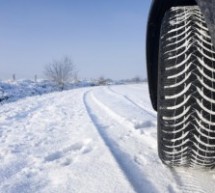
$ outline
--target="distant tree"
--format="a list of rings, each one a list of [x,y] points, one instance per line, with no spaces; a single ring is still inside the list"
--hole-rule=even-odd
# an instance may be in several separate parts
[[[15,81],[16,81],[16,75],[14,73],[12,76],[12,80]]]
[[[60,60],[55,60],[45,67],[45,75],[48,79],[53,81],[57,83],[59,87],[63,90],[66,83],[70,81],[75,79],[73,78],[77,78],[77,72],[75,69],[75,67],[72,62],[70,58],[69,57],[65,57]]]
[[[102,76],[100,76],[98,80],[98,85],[106,85],[107,83],[107,79],[106,79]]]
[[[135,76],[135,77],[131,79],[131,81],[137,83],[141,82],[141,78],[139,76]]]

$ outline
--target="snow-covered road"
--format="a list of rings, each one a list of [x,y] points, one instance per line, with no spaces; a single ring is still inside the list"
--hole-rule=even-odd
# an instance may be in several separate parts
[[[137,85],[128,85],[84,88],[58,93],[54,93],[22,99],[16,102],[3,105],[0,109],[0,193],[135,193],[180,193],[184,192],[203,193],[214,193],[215,187],[215,170],[196,170],[184,168],[171,169],[163,165],[157,156],[156,127],[156,115],[151,106],[148,94],[147,84],[139,84]]]

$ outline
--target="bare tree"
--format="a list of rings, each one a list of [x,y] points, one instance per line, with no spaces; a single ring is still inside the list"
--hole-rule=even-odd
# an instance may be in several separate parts
[[[136,76],[130,80],[135,83],[140,83],[141,82],[141,78],[138,76]]]
[[[99,77],[97,83],[98,81],[98,85],[106,85],[107,81],[106,80],[103,76],[101,76]]]
[[[48,65],[46,66],[45,70],[45,74],[48,79],[53,81],[57,83],[62,90],[64,89],[65,83],[71,81],[72,79],[73,81],[76,76],[77,78],[77,72],[75,69],[75,67],[72,62],[70,58],[68,57],[64,57],[63,59],[59,60],[55,60]]]

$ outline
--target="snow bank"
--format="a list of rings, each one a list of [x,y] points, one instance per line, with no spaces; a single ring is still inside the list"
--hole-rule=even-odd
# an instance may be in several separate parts
[[[37,82],[36,82],[29,80],[20,80],[18,81],[0,81],[0,103],[13,102],[18,100],[19,99],[24,98],[29,96],[40,95],[56,91],[61,91],[61,90],[58,85],[50,81],[45,80],[41,80]],[[64,90],[68,90],[76,88],[91,86],[93,86],[93,83],[89,81],[80,81],[82,82],[75,83],[71,83],[65,84],[65,86]]]

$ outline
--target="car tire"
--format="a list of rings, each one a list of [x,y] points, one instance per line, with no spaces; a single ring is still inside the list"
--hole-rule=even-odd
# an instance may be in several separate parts
[[[212,43],[210,34],[203,16],[198,6],[186,6],[184,7],[172,7],[164,16],[160,32],[159,60],[158,69],[158,95],[157,99],[158,119],[158,146],[159,156],[164,163],[169,166],[205,167],[215,167],[215,50]]]

